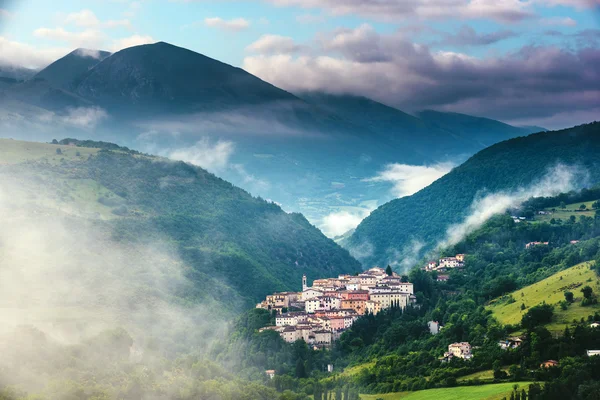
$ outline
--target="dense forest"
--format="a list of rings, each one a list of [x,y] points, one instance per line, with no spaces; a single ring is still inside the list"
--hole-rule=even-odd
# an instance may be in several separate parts
[[[354,233],[344,244],[348,249],[356,249],[356,253],[361,255],[361,260],[368,264],[384,264],[398,261],[398,252],[405,253],[409,250],[413,241],[419,241],[431,246],[439,240],[450,225],[462,221],[474,200],[487,194],[523,188],[542,179],[554,167],[559,164],[576,168],[583,176],[577,178],[578,184],[585,185],[600,181],[600,123],[592,123],[559,131],[543,132],[502,142],[481,151],[437,181],[413,195],[391,201],[376,209],[359,225]],[[425,246],[424,252],[431,247]]]
[[[533,399],[594,399],[598,389],[600,357],[586,357],[585,350],[600,348],[600,331],[589,326],[591,322],[600,321],[597,308],[590,308],[588,318],[573,321],[558,337],[543,326],[553,320],[553,311],[559,304],[532,306],[525,314],[519,325],[501,325],[484,306],[492,299],[531,284],[583,261],[592,261],[592,268],[600,264],[600,212],[595,218],[585,217],[563,223],[515,223],[509,215],[496,216],[452,248],[444,249],[443,254],[468,253],[464,270],[451,272],[448,282],[436,282],[436,273],[414,268],[408,278],[414,283],[419,306],[405,310],[391,309],[361,318],[344,334],[331,351],[308,351],[303,341],[287,345],[273,332],[257,333],[256,329],[267,324],[272,316],[263,310],[253,310],[241,317],[236,326],[236,334],[229,339],[229,345],[218,356],[226,359],[243,349],[243,363],[238,366],[240,374],[252,377],[271,367],[282,373],[272,381],[278,390],[289,389],[302,393],[339,393],[354,387],[362,393],[376,393],[419,390],[440,387],[481,384],[477,378],[469,379],[461,378],[480,371],[493,370],[493,381],[538,381],[526,390]],[[467,341],[475,346],[474,359],[467,361],[456,359],[446,363],[439,361],[449,343]],[[519,331],[524,343],[519,348],[507,351],[500,349],[497,342]],[[325,376],[323,370],[326,363],[334,363],[336,370],[352,367],[357,373]],[[439,321],[444,327],[438,335],[430,335],[427,324],[431,320]],[[540,364],[548,359],[560,360],[560,366],[549,370],[539,368]],[[525,244],[537,240],[548,240],[550,245],[525,248]]]

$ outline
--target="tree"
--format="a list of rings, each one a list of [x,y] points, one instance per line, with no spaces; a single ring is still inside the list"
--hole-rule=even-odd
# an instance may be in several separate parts
[[[562,209],[566,209],[566,205],[564,201],[561,201],[559,207]]]
[[[530,308],[527,312],[522,318],[521,325],[526,329],[531,330],[540,325],[543,325],[551,322],[553,315],[553,306],[545,303]]]
[[[600,209],[600,201],[594,201],[596,202],[592,203],[592,208],[596,210]]]
[[[386,273],[388,276],[392,276],[393,274],[393,273],[392,269],[390,265],[388,265],[386,269]]]
[[[593,289],[588,285],[585,286],[585,287],[581,289],[581,293],[582,292],[585,299],[590,300],[593,296]]]
[[[296,377],[299,378],[305,378],[307,377],[304,362],[302,359],[298,359],[296,365],[296,371],[295,369]]]
[[[521,310],[525,310],[526,308],[525,304],[523,302],[520,307]]]
[[[581,204],[579,208],[581,210],[586,210],[587,208],[588,207],[584,204]]]
[[[574,297],[573,293],[569,291],[565,291],[564,294],[565,299],[568,303],[572,303],[574,299]]]
[[[409,282],[409,277],[406,275],[402,275],[401,277],[401,281],[402,283],[406,283]]]
[[[56,150],[56,154],[61,155],[62,153],[62,152],[61,148],[57,148]]]

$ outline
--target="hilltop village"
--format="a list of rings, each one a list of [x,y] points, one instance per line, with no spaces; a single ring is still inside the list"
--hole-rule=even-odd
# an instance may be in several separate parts
[[[407,305],[416,303],[412,282],[408,282],[406,277],[402,277],[390,270],[375,267],[356,275],[341,275],[335,278],[314,279],[312,286],[308,287],[306,274],[302,278],[302,292],[285,292],[268,295],[265,300],[255,307],[277,312],[275,326],[268,326],[263,328],[277,331],[285,341],[291,343],[301,339],[315,347],[327,347],[340,336],[342,332],[350,327],[357,318],[367,313],[376,314],[385,308],[398,307],[404,309]]]

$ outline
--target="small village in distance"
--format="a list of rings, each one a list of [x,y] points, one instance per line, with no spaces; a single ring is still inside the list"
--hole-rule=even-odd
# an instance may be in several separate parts
[[[418,306],[412,283],[408,281],[408,277],[399,275],[388,268],[374,267],[356,275],[341,275],[336,278],[325,278],[313,280],[312,286],[308,286],[307,276],[302,277],[302,292],[282,292],[269,295],[255,307],[276,313],[275,325],[264,327],[260,330],[275,330],[288,344],[302,339],[308,344],[316,348],[328,347],[361,316],[368,314],[376,315],[382,310],[392,307],[405,308],[409,305]],[[428,271],[444,272],[450,269],[463,268],[465,254],[458,254],[454,257],[446,257],[430,263],[424,268]],[[470,351],[462,344],[463,351],[449,351],[455,356],[470,358]],[[431,334],[436,334],[441,328],[437,322],[431,321],[429,325]]]

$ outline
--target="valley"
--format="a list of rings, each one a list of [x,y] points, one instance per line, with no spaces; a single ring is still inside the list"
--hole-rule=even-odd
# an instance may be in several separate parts
[[[0,400],[600,400],[600,35],[597,0],[490,1],[480,0],[293,0],[241,1],[33,0],[0,2]]]

